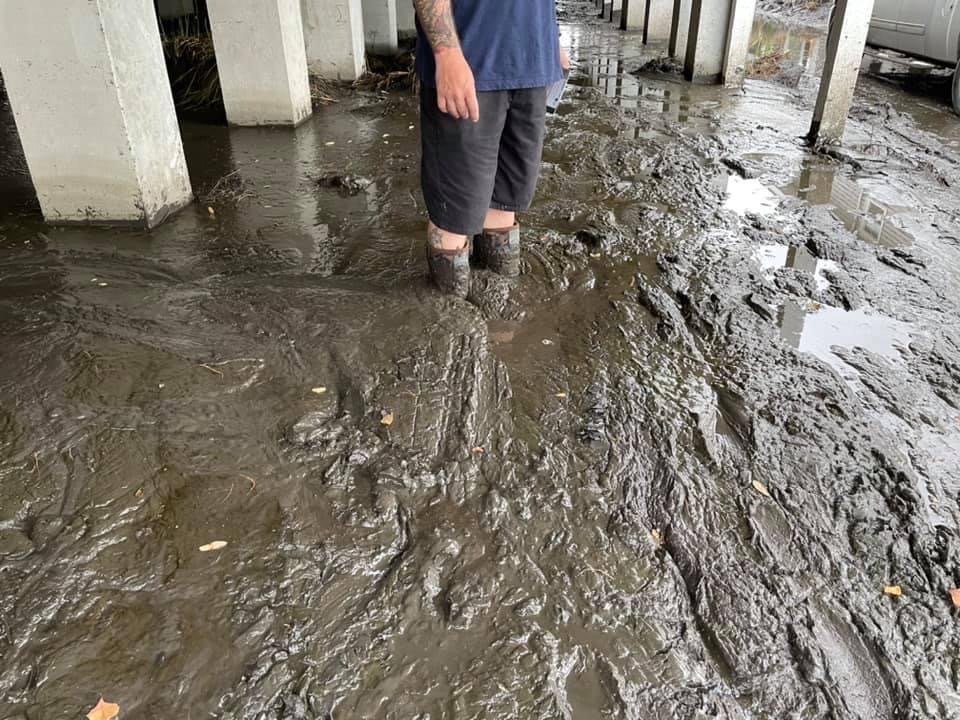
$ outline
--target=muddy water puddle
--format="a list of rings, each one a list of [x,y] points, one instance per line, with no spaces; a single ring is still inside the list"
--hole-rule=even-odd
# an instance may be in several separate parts
[[[562,28],[580,68],[568,103],[550,123],[540,197],[524,219],[524,274],[516,284],[479,272],[470,303],[440,297],[424,278],[415,99],[402,95],[348,95],[296,131],[183,127],[188,159],[200,202],[154,232],[42,226],[34,205],[5,201],[0,218],[0,323],[4,338],[0,382],[0,716],[16,718],[81,717],[102,693],[131,717],[312,718],[850,718],[950,717],[959,711],[953,653],[958,638],[947,592],[959,582],[957,485],[960,331],[944,242],[951,206],[900,166],[890,179],[809,155],[797,140],[804,115],[782,87],[752,80],[743,94],[686,86],[670,73],[640,72],[652,53],[590,18],[592,3],[577,3]],[[903,585],[900,599],[882,594],[891,583]]]

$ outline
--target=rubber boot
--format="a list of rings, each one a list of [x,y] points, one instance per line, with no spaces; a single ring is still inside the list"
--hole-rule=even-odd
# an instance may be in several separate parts
[[[434,246],[428,240],[427,247],[427,259],[431,275],[438,288],[443,292],[462,298],[466,298],[469,292],[471,283],[470,260],[471,248],[469,242],[465,247],[458,249],[446,249]]]
[[[519,224],[514,224],[512,228],[498,229],[486,229],[474,238],[474,258],[477,264],[506,277],[517,277],[520,273],[520,233]]]

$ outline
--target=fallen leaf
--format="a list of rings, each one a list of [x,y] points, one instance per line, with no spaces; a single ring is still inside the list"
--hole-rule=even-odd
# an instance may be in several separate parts
[[[883,592],[887,595],[895,597],[900,597],[903,593],[901,586],[897,585],[891,586],[884,586]]]
[[[311,391],[315,394],[321,395],[326,393],[327,392],[327,388],[322,386],[318,387],[314,387]]]
[[[954,588],[949,591],[954,607],[960,608],[960,589]]]
[[[119,705],[107,702],[101,697],[97,704],[87,715],[88,720],[113,720],[119,713]]]
[[[663,544],[662,533],[657,529],[651,529],[651,536],[657,545],[659,546]]]
[[[215,212],[213,208],[209,206],[208,205],[207,211],[208,209],[208,214],[211,216],[215,216]]]
[[[139,499],[143,497],[144,491],[142,487],[135,492],[135,497]]]
[[[217,540],[199,547],[199,552],[209,552],[218,550],[222,549],[227,546],[228,542]]]
[[[765,484],[758,480],[754,480],[752,483],[754,489],[759,493],[767,497],[771,497],[769,491]]]
[[[472,453],[477,454],[482,454],[486,451],[483,447],[479,446],[472,448]]]
[[[381,424],[385,426],[391,426],[394,421],[394,416],[392,412],[388,413],[384,412],[381,418]]]

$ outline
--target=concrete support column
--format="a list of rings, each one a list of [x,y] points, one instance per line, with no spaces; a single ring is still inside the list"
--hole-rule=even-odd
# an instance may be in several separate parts
[[[397,0],[397,16],[398,34],[400,39],[408,39],[416,36],[415,12],[413,0]]]
[[[623,0],[623,6],[621,12],[621,19],[620,28],[623,30],[639,30],[643,28],[645,22],[646,8],[648,0]]]
[[[377,54],[395,54],[398,50],[397,0],[362,0],[363,20],[367,50]]]
[[[831,18],[826,53],[826,60],[809,138],[814,143],[836,144],[842,140],[859,73],[874,5],[873,0],[837,0]]]
[[[669,42],[669,57],[676,57],[685,58],[689,33],[692,4],[692,0],[675,0],[673,9],[671,30]]]
[[[610,22],[614,22],[617,15],[621,13],[624,5],[627,0],[613,0],[605,6],[605,13],[606,11],[605,19]]]
[[[193,199],[152,0],[62,0],[58,2],[30,0],[3,0],[0,4],[0,65],[29,168],[45,220],[54,223],[85,222],[132,222],[152,227]]]
[[[310,74],[329,79],[354,81],[365,72],[365,46],[361,0],[301,0],[301,6],[308,67]]]
[[[692,0],[691,18],[685,62],[685,76],[690,82],[707,83],[717,82],[721,77],[723,69],[727,36],[730,21],[732,0]]]
[[[731,0],[731,13],[728,28],[722,80],[724,85],[728,87],[736,87],[742,84],[746,74],[746,67],[756,8],[757,0]]]
[[[650,43],[669,42],[673,16],[674,0],[648,0],[644,28],[644,43]]]
[[[296,126],[313,114],[300,3],[296,0],[207,0],[208,7],[227,118],[231,124],[245,126],[272,125]]]

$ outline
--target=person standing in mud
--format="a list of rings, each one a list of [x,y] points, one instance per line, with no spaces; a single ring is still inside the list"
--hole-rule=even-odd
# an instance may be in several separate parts
[[[554,0],[415,0],[418,34],[416,69],[421,82],[422,187],[429,215],[427,255],[432,277],[442,290],[465,298],[470,288],[470,250],[478,264],[510,278],[520,274],[520,233],[515,214],[528,208],[533,198],[540,168],[545,128],[547,87],[561,80],[570,60],[560,47]]]

